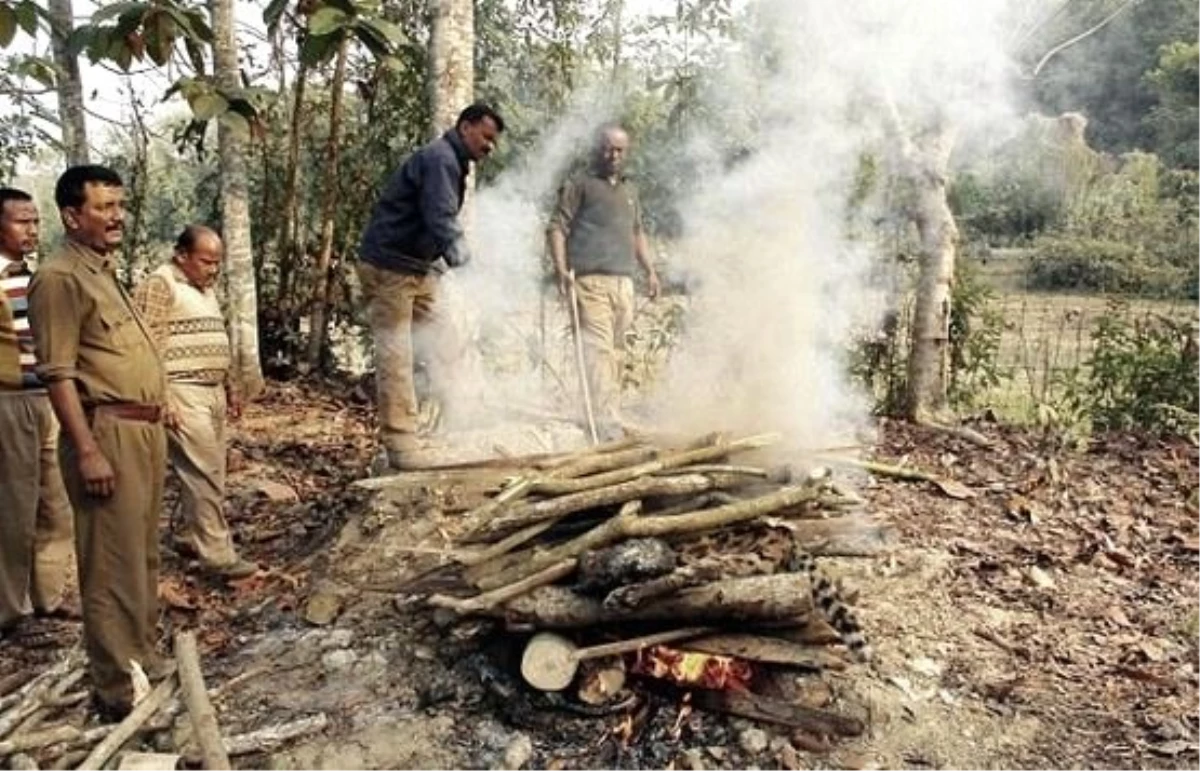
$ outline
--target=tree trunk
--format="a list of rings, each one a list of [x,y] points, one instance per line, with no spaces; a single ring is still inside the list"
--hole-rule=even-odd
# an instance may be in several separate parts
[[[330,295],[330,283],[329,276],[332,258],[339,173],[339,151],[342,117],[343,92],[349,41],[348,37],[344,37],[340,42],[331,85],[330,127],[326,147],[326,160],[324,198],[322,207],[321,236],[318,258],[314,267],[311,301],[309,339],[307,361],[314,370],[319,368],[327,330]]]
[[[74,28],[74,18],[71,0],[49,0],[48,7],[52,32],[51,37],[53,59],[57,73],[56,84],[62,132],[63,149],[68,166],[89,163],[89,150],[87,142],[82,82],[77,57],[70,55],[68,40]]]
[[[453,126],[459,112],[474,99],[474,6],[472,0],[433,0],[433,19],[429,49],[430,65],[429,91],[432,118],[431,137],[435,137]]]
[[[474,0],[432,0],[433,13],[429,51],[429,92],[431,121],[430,134],[433,139],[454,126],[459,112],[474,100]],[[473,196],[475,185],[474,162],[472,172],[467,178],[464,203],[460,215],[464,230],[470,235],[473,218]]]
[[[921,147],[909,144],[907,163],[910,178],[916,187],[914,217],[920,240],[919,277],[912,329],[912,340],[908,364],[907,417],[916,421],[935,419],[946,409],[949,359],[949,331],[952,286],[954,280],[958,231],[947,198],[948,161],[954,142],[954,133],[949,126],[942,124],[931,131]]]
[[[223,238],[226,254],[226,282],[233,364],[232,372],[244,398],[251,399],[258,395],[264,387],[258,344],[257,300],[250,221],[248,169],[242,139],[222,123],[218,128]],[[214,71],[221,88],[235,89],[240,86],[233,0],[210,0],[214,37]]]
[[[283,218],[276,242],[275,253],[279,266],[277,300],[281,305],[291,297],[291,286],[292,276],[298,262],[297,236],[299,216],[299,203],[298,180],[302,128],[305,115],[304,104],[308,67],[302,58],[298,64],[294,86],[294,98],[290,125],[285,187],[283,197]]]

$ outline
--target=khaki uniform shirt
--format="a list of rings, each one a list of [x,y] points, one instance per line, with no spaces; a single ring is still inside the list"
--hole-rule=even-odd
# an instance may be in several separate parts
[[[147,329],[117,278],[115,258],[68,240],[35,274],[29,290],[30,316],[34,334],[38,365],[36,371],[41,380],[48,383],[65,380],[75,380],[84,406],[121,402],[163,405],[166,385],[163,367]]]

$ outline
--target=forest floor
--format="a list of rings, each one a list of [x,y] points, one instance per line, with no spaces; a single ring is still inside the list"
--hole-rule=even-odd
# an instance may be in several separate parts
[[[953,498],[930,483],[875,477],[857,480],[870,515],[900,533],[898,545],[885,558],[827,560],[858,592],[856,610],[877,654],[872,662],[823,677],[821,704],[865,717],[867,733],[837,742],[797,741],[766,726],[694,710],[677,698],[655,697],[641,709],[639,730],[630,732],[627,715],[587,719],[544,709],[525,699],[498,700],[483,683],[474,652],[490,638],[458,633],[418,607],[400,607],[377,585],[415,556],[403,544],[454,524],[433,508],[388,509],[350,483],[366,475],[373,449],[368,401],[351,385],[275,384],[236,424],[232,443],[229,515],[244,554],[264,566],[258,575],[227,586],[206,578],[168,549],[172,496],[163,523],[164,565],[161,590],[165,639],[178,627],[197,630],[207,680],[226,736],[323,714],[324,728],[269,752],[235,756],[236,767],[377,768],[505,767],[710,768],[955,768],[1028,767],[1195,768],[1198,761],[1198,580],[1200,576],[1197,448],[1191,443],[1121,435],[1096,437],[1086,450],[1066,449],[1042,434],[994,425],[974,426],[993,440],[990,448],[906,424],[882,421],[871,460],[914,465],[961,484]],[[0,658],[0,677],[44,668],[80,631],[76,624],[46,621],[57,646],[13,647]],[[179,746],[181,727],[142,737],[149,747]],[[348,542],[379,544],[369,563],[345,558]]]

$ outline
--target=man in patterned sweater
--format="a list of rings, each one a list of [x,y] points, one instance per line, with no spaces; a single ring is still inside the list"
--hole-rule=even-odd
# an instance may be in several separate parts
[[[207,570],[223,578],[244,578],[257,572],[257,565],[238,556],[223,511],[226,469],[226,421],[239,415],[240,401],[230,378],[231,353],[225,323],[214,288],[223,261],[223,246],[219,235],[207,227],[192,225],[185,228],[176,243],[172,261],[151,272],[133,292],[134,303],[145,320],[161,356],[167,374],[170,417],[167,422],[169,458],[181,481],[181,499],[186,531],[176,542],[196,555]]]
[[[72,513],[59,468],[57,456],[58,427],[43,384],[34,373],[33,339],[28,319],[28,288],[32,274],[25,259],[37,249],[39,221],[37,208],[28,194],[11,188],[0,188],[0,637],[30,614],[78,616],[79,610],[63,602],[73,550]]]

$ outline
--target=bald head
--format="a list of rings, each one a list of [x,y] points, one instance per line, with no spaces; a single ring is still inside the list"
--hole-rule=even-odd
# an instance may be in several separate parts
[[[180,234],[175,245],[174,262],[192,285],[200,289],[206,289],[214,285],[219,275],[224,256],[223,245],[220,237],[215,230],[203,225],[188,225]]]
[[[623,168],[630,144],[628,133],[618,124],[606,124],[597,131],[595,150],[595,161],[598,169],[605,177],[614,178],[619,176]]]

